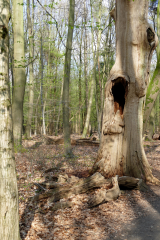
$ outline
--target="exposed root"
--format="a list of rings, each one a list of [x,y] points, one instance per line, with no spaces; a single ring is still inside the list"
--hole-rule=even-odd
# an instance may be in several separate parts
[[[155,177],[152,175],[148,175],[150,176],[146,177],[146,182],[152,183],[152,184],[160,186],[160,180],[159,180]]]

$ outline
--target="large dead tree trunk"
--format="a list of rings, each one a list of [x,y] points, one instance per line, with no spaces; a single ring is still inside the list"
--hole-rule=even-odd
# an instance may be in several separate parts
[[[142,178],[149,181],[155,181],[155,179],[152,175],[152,173],[144,152],[142,141],[143,109],[148,82],[151,57],[153,52],[157,45],[157,37],[153,29],[149,24],[147,20],[148,8],[148,0],[135,1],[121,0],[117,0],[115,9],[111,11],[111,16],[114,18],[116,27],[116,62],[111,70],[110,75],[105,87],[105,97],[103,117],[102,136],[97,159],[93,167],[93,172],[98,171],[107,178],[116,175],[127,175]]]

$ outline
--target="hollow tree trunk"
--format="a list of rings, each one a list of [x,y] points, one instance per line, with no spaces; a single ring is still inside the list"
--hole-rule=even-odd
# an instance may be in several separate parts
[[[115,175],[127,175],[142,178],[149,181],[154,181],[151,170],[145,155],[142,142],[143,108],[147,88],[148,84],[150,63],[153,51],[157,45],[157,37],[152,27],[148,23],[147,19],[148,7],[148,0],[137,1],[117,0],[116,3],[116,8],[112,10],[111,14],[115,21],[116,27],[116,62],[111,70],[110,75],[105,87],[105,93],[103,119],[102,133],[100,146],[97,159],[93,167],[92,172],[98,171],[108,178]]]

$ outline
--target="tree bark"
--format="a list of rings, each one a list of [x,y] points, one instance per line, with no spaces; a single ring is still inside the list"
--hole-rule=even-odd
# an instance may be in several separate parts
[[[91,84],[90,94],[87,110],[87,114],[84,127],[83,131],[82,138],[85,138],[86,137],[89,125],[91,113],[91,109],[93,100],[94,88],[94,79],[92,75]]]
[[[14,80],[13,92],[12,101],[12,114],[13,128],[13,132],[14,144],[18,146],[19,145],[21,145],[22,137],[22,132],[23,112],[23,105],[25,88],[26,78],[24,65],[25,65],[24,43],[24,39],[23,18],[23,0],[14,0],[13,3],[13,22],[14,42],[14,70],[13,68]]]
[[[64,75],[63,94],[63,124],[64,140],[65,150],[67,157],[68,155],[71,156],[72,154],[72,150],[71,145],[70,134],[69,115],[69,86],[70,76],[71,58],[72,43],[74,24],[74,14],[75,4],[75,0],[70,0],[70,9],[69,14],[68,31],[66,48],[65,60]]]
[[[94,73],[95,89],[95,97],[96,105],[97,121],[98,129],[99,139],[101,136],[101,116],[102,112],[100,106],[99,108],[98,95],[98,87],[100,90],[99,89],[100,95],[100,102],[102,99],[102,93],[101,82],[99,78],[99,83],[97,80],[97,64],[98,66],[98,70],[99,76],[100,79],[99,65],[99,51],[101,36],[101,31],[100,27],[101,23],[102,5],[102,1],[100,1],[99,4],[98,22],[99,30],[98,28],[97,39],[97,43],[96,54],[94,56],[94,70],[93,68]],[[93,46],[94,38],[93,27],[92,29],[92,52],[93,50]],[[98,86],[99,84],[99,88]],[[92,7],[91,8],[92,10]]]
[[[84,119],[85,119],[87,115],[88,103],[88,79],[87,74],[88,70],[88,66],[87,63],[88,65],[87,48],[88,44],[87,43],[87,31],[86,26],[87,20],[86,1],[84,0],[84,20],[85,24],[84,29],[84,74],[85,90],[85,95],[84,93],[85,97],[84,95],[85,101],[85,108],[83,116],[83,126],[84,124]]]
[[[144,113],[144,117],[143,134],[144,134],[147,129],[147,124],[152,110],[155,102],[160,91],[160,55],[160,42],[157,47],[157,63],[156,68],[153,75],[148,87],[146,95],[146,99]],[[158,1],[157,14],[157,34],[160,39],[160,1]]]
[[[26,136],[27,138],[31,137],[31,127],[33,112],[34,93],[34,86],[33,69],[33,63],[31,62],[29,66],[29,102],[28,117],[26,127]],[[31,1],[27,0],[27,13],[28,23],[29,41],[29,61],[32,61],[33,59],[33,22],[31,22],[30,9],[30,2]],[[33,8],[32,11],[34,10]]]
[[[46,134],[45,121],[45,116],[44,111],[45,107],[44,107],[43,92],[43,67],[44,69],[43,62],[43,52],[42,37],[42,32],[41,35],[41,82],[40,89],[41,101],[42,117],[42,132],[41,130],[42,134],[46,135],[44,134]]]
[[[146,137],[147,135],[147,140],[151,141],[152,139],[152,137],[155,131],[155,127],[154,116],[154,112],[155,112],[154,108],[153,108],[150,115],[148,123],[147,132]]]
[[[82,136],[84,138],[86,138],[87,133],[90,121],[91,111],[93,100],[94,91],[95,87],[95,74],[94,76],[95,71],[94,71],[96,67],[96,63],[95,56],[94,57],[93,55],[94,62],[93,73],[91,77],[91,82],[90,93],[89,100],[87,104],[87,113],[85,122]],[[92,36],[92,50],[94,56],[94,49],[93,48],[94,40],[93,23],[92,8],[92,4],[90,0],[91,14],[91,20]],[[97,55],[98,57],[98,54]],[[85,57],[86,59],[86,56]]]
[[[83,30],[81,33],[80,41],[80,45],[79,60],[79,80],[78,85],[79,91],[78,95],[79,93],[79,106],[78,121],[78,133],[80,136],[81,132],[81,112],[82,96],[82,85],[81,87],[82,83],[81,84],[82,80],[82,40]]]
[[[109,177],[117,175],[126,175],[140,178],[154,182],[159,181],[154,178],[145,154],[142,142],[143,110],[146,92],[148,84],[150,64],[152,54],[157,45],[157,37],[153,29],[149,24],[147,20],[148,8],[148,0],[137,1],[117,0],[115,10],[112,11],[111,14],[115,21],[116,27],[116,61],[110,72],[110,75],[105,87],[105,98],[103,116],[103,121],[101,141],[97,159],[93,167],[92,172],[98,171],[106,177]]]
[[[9,9],[9,0],[0,0],[0,10],[1,14],[0,23],[0,64],[0,104],[1,108],[0,113],[0,166],[0,239],[7,240],[20,240],[19,231],[19,226],[18,203],[18,194],[16,174],[15,165],[15,161],[13,153],[12,129],[11,108],[11,104],[9,84],[8,63],[9,56],[8,25],[9,20],[10,16]]]

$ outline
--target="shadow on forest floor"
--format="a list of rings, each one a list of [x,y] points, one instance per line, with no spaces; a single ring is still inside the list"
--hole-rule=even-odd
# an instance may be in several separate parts
[[[160,239],[160,203],[159,199],[160,195],[160,187],[150,185],[150,190],[144,193],[137,190],[127,191],[123,190],[121,196],[115,201],[106,203],[91,209],[88,208],[88,202],[89,194],[83,194],[69,197],[74,204],[72,208],[68,208],[55,211],[51,209],[54,204],[49,205],[46,198],[38,202],[32,202],[31,197],[35,195],[35,190],[34,182],[40,183],[45,180],[45,171],[51,168],[55,169],[55,172],[62,173],[61,172],[82,177],[86,177],[95,160],[98,148],[97,147],[77,146],[73,148],[75,159],[65,159],[63,145],[58,146],[41,144],[35,148],[26,148],[27,152],[16,154],[16,159],[18,179],[19,194],[20,224],[20,229],[22,240],[57,240],[63,239],[67,240],[71,239],[78,240],[100,239],[104,240],[119,239],[135,240],[152,239]],[[152,167],[154,173],[160,180],[160,163],[158,155],[160,148],[160,144],[154,143],[153,151],[147,152],[147,156]],[[48,172],[51,176],[54,172]],[[89,193],[94,195],[94,192]]]

